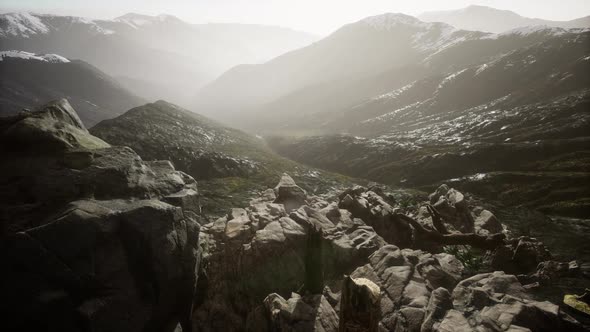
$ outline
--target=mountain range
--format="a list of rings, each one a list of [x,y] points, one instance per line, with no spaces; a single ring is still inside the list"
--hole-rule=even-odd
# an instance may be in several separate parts
[[[0,14],[0,43],[2,50],[19,50],[36,53],[56,53],[71,59],[83,60],[120,79],[122,83],[136,94],[147,99],[168,98],[183,104],[189,101],[194,92],[187,93],[235,65],[243,63],[254,63],[264,61],[290,50],[304,46],[316,40],[313,35],[288,29],[270,26],[235,24],[190,24],[170,15],[149,16],[130,13],[112,20],[94,20],[78,17],[25,13]]]
[[[20,51],[0,51],[0,116],[14,115],[24,108],[32,109],[41,104],[51,100],[66,98],[78,110],[78,114],[85,125],[89,127],[105,119],[115,117],[123,113],[128,109],[146,103],[143,99],[135,95],[125,88],[115,79],[88,63],[78,60],[70,60],[62,56],[54,54],[36,54]]]
[[[263,64],[255,65],[245,65],[234,68],[200,90],[196,104],[201,111],[247,129],[259,132],[268,132],[274,129],[295,134],[323,133],[333,131],[346,131],[364,116],[369,116],[369,112],[347,110],[360,107],[367,101],[403,88],[414,82],[425,83],[429,77],[433,81],[465,69],[493,63],[507,54],[557,38],[583,36],[585,30],[539,27],[527,27],[497,34],[460,30],[444,23],[426,23],[412,17],[401,14],[385,14],[368,18],[346,26],[312,45],[286,54]],[[340,123],[336,128],[326,129],[335,119],[351,116],[349,124]],[[583,58],[583,41],[576,54]],[[549,74],[552,68],[542,67]],[[418,85],[413,91],[421,90]]]
[[[514,12],[507,10],[502,10],[484,6],[472,5],[465,8],[456,10],[424,12],[416,17],[426,22],[443,22],[461,29],[481,31],[498,33],[527,26],[540,26],[570,28],[590,28],[590,15],[569,21],[556,21],[534,18],[524,17]]]
[[[0,224],[0,292],[3,296],[3,329],[10,331],[346,331],[589,331],[588,300],[587,288],[590,272],[590,29],[529,24],[500,32],[473,31],[441,22],[428,22],[402,14],[383,14],[356,21],[313,43],[313,36],[274,27],[224,24],[192,25],[171,16],[124,15],[112,21],[24,13],[0,15]],[[484,15],[479,20],[498,20],[502,16]]]

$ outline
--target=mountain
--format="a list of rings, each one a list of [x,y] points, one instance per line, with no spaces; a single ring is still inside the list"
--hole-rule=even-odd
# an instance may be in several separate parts
[[[419,126],[445,121],[468,110],[478,110],[483,114],[491,105],[508,110],[523,105],[541,102],[587,89],[590,85],[590,78],[584,74],[590,70],[589,52],[590,38],[590,31],[581,32],[556,28],[540,29],[523,28],[509,32],[513,35],[542,34],[548,36],[546,40],[532,45],[515,49],[508,53],[499,55],[483,63],[474,66],[458,67],[451,72],[430,75],[384,94],[372,98],[336,114],[330,114],[330,118],[323,123],[325,127],[360,135],[374,135],[389,132],[410,130],[415,128],[413,121]],[[493,38],[504,38],[504,34]]]
[[[582,217],[588,214],[590,193],[586,184],[589,178],[587,157],[590,150],[589,131],[590,79],[586,73],[590,71],[590,32],[575,33],[567,30],[531,30],[527,28],[520,32],[552,34],[550,39],[496,57],[488,62],[441,75],[428,76],[344,110],[317,118],[317,131],[349,133],[344,135],[291,138],[268,138],[270,145],[282,155],[306,164],[357,177],[362,174],[375,181],[406,186],[431,188],[441,182],[452,182],[454,186],[498,200],[507,205],[526,205],[554,214]]]
[[[457,30],[443,23],[424,23],[410,16],[399,14],[385,14],[379,16],[369,17],[353,24],[348,24],[322,40],[304,48],[287,53],[263,64],[255,65],[242,65],[233,68],[199,91],[197,98],[198,105],[205,109],[217,109],[232,113],[240,112],[272,101],[293,91],[314,85],[339,80],[348,80],[378,74],[384,71],[418,63],[429,56],[456,43],[482,37],[484,33]]]
[[[91,126],[105,119],[116,117],[131,107],[143,104],[143,100],[122,87],[115,79],[89,64],[78,60],[69,60],[59,55],[53,54],[38,55],[29,52],[17,51],[1,51],[0,56],[0,116],[16,114],[24,108],[33,108],[40,104],[54,99],[67,98],[72,105],[77,109],[80,117],[86,126]]]
[[[201,191],[206,194],[203,199],[204,210],[209,214],[226,213],[228,203],[243,204],[248,201],[257,190],[263,190],[272,185],[285,172],[289,172],[309,193],[319,193],[351,183],[350,179],[304,166],[279,156],[268,148],[263,139],[223,125],[198,114],[164,101],[152,103],[137,107],[116,118],[102,121],[90,129],[91,133],[111,144],[129,146],[145,160],[159,160],[163,157],[173,162],[176,168],[183,171],[199,180]]]
[[[460,29],[498,33],[521,27],[530,26],[542,26],[568,28],[590,28],[590,16],[584,17],[569,21],[555,21],[524,17],[508,10],[501,10],[484,6],[472,5],[465,8],[456,10],[426,12],[417,16],[421,20],[427,22],[444,22]]]
[[[196,88],[237,64],[264,61],[290,50],[304,46],[314,41],[316,37],[309,34],[271,26],[228,24],[191,24],[169,15],[148,16],[131,13],[112,20],[93,20],[77,17],[22,13],[0,14],[0,43],[4,50],[14,49],[37,53],[55,53],[70,58],[83,60],[94,65],[114,77],[126,77],[143,83],[139,89],[134,89],[135,84],[126,85],[135,93],[147,99],[162,97],[186,103],[194,93],[186,87]],[[156,96],[152,95],[153,89],[143,88],[154,85],[163,93]]]
[[[260,65],[240,66],[228,71],[218,79],[202,89],[199,94],[198,107],[201,111],[245,129],[262,133],[272,134],[275,129],[279,132],[293,134],[319,134],[344,128],[331,128],[328,124],[343,113],[352,114],[346,111],[364,102],[429,77],[448,75],[463,69],[482,65],[517,49],[523,48],[561,36],[580,33],[582,31],[557,28],[524,28],[496,34],[458,30],[444,23],[426,23],[412,17],[399,14],[385,14],[380,16],[370,17],[353,24],[347,25],[330,36],[310,46],[287,54]]]

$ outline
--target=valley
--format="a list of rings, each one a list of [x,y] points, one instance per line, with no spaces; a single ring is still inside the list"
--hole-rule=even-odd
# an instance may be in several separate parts
[[[0,260],[7,271],[0,274],[4,331],[125,331],[140,332],[281,331],[400,332],[425,331],[590,331],[590,242],[590,15],[568,20],[533,18],[511,11],[476,5],[456,10],[430,10],[415,16],[390,11],[353,20],[323,36],[275,25],[240,23],[193,23],[170,14],[126,14],[110,19],[27,12],[0,12]]]

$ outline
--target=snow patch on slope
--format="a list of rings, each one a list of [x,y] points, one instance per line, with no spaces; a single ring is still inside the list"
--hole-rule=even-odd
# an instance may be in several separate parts
[[[49,33],[49,28],[43,23],[39,17],[26,12],[20,13],[9,13],[0,15],[0,23],[3,23],[0,32],[0,36],[21,36],[27,38],[35,34]]]
[[[359,22],[367,25],[377,30],[388,31],[396,28],[400,26],[410,26],[426,28],[429,24],[421,21],[414,17],[407,15],[399,13],[387,13],[385,14],[368,17],[359,21]]]
[[[13,50],[8,51],[0,51],[0,61],[2,61],[6,58],[16,58],[28,60],[32,60],[53,63],[69,63],[70,61],[66,58],[62,56],[55,54],[48,54],[38,55],[33,53],[21,51]]]
[[[463,73],[469,69],[467,68],[461,70],[451,74],[446,77],[442,80],[438,86],[438,89],[440,89],[444,87],[447,84],[453,81],[454,80]]]
[[[394,99],[413,87],[416,83],[418,81],[413,82],[393,91],[380,95],[371,99],[374,101],[377,100],[381,100],[388,99],[386,100]]]
[[[129,13],[122,16],[116,18],[112,21],[124,23],[130,26],[135,29],[137,29],[143,26],[153,24],[158,22],[173,21],[180,21],[176,17],[171,15],[161,14],[156,16],[152,16],[133,13]]]
[[[503,37],[511,36],[515,36],[524,37],[537,34],[541,34],[555,36],[559,36],[571,32],[576,33],[580,33],[582,29],[566,29],[558,27],[552,27],[544,25],[540,25],[536,26],[529,26],[521,27],[509,30],[501,33],[495,34],[490,34],[482,38],[485,39],[497,39]]]

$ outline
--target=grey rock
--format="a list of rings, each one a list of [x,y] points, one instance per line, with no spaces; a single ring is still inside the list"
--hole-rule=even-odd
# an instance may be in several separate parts
[[[274,189],[276,196],[275,203],[279,203],[284,204],[286,211],[290,211],[296,209],[305,204],[305,201],[307,197],[306,191],[296,185],[295,181],[287,174],[283,174],[278,184]]]
[[[192,317],[191,310],[196,287],[199,264],[198,244],[199,225],[193,220],[184,216],[182,209],[157,200],[141,200],[132,202],[120,200],[104,201],[84,200],[71,203],[57,218],[42,226],[11,236],[5,243],[3,260],[12,266],[22,266],[4,275],[3,285],[12,285],[3,289],[4,299],[11,301],[14,311],[6,326],[25,328],[34,322],[44,322],[53,327],[61,326],[66,331],[78,322],[74,320],[76,316],[86,325],[98,330],[121,331],[142,331],[147,324],[160,331],[173,331],[177,324],[190,329]],[[44,300],[44,294],[60,292],[60,303]],[[21,290],[26,287],[30,289],[25,294]],[[39,257],[43,257],[44,262],[39,261]]]

